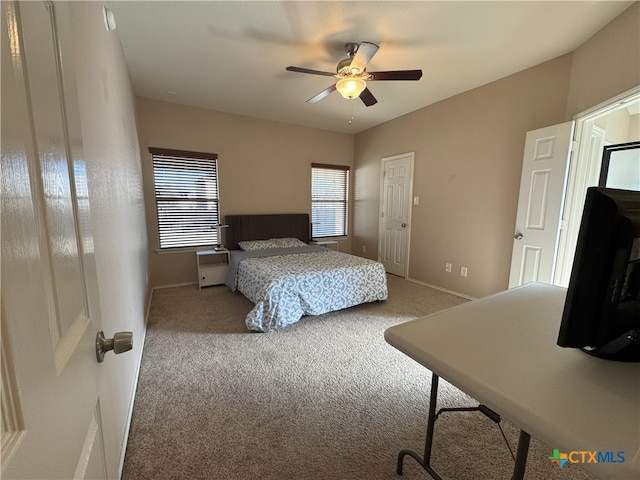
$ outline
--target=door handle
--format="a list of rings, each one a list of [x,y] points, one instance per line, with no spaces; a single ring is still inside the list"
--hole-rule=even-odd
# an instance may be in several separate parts
[[[401,227],[402,226],[404,228],[406,228],[407,224],[406,223],[402,223]]]
[[[96,337],[96,356],[99,363],[102,363],[105,355],[108,351],[113,350],[115,354],[122,353],[131,350],[133,345],[132,341],[133,333],[131,332],[117,332],[112,339],[106,339],[102,331],[98,331]]]
[[[522,233],[518,233],[514,235],[514,239],[519,240],[521,240],[523,238],[523,234]]]

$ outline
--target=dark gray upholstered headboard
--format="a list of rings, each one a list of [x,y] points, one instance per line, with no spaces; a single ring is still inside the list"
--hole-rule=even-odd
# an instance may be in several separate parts
[[[238,242],[245,240],[260,240],[274,238],[281,238],[290,237],[297,238],[308,244],[310,240],[310,227],[309,214],[264,214],[262,215],[226,215],[224,222],[230,226],[224,229],[226,248],[233,250],[238,249]]]

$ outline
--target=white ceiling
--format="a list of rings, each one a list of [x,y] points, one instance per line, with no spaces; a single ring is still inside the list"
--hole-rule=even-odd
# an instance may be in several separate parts
[[[106,3],[113,12],[136,95],[242,115],[350,133],[356,133],[456,94],[485,84],[572,51],[633,3],[612,1],[498,1],[390,1],[258,1],[114,1]],[[366,108],[360,100],[345,100],[337,91],[314,105],[305,101],[332,84],[334,78],[284,71],[288,65],[333,72],[338,61],[345,57],[344,43],[363,41],[375,42],[381,47],[368,66],[369,71],[409,69],[423,69],[421,81],[381,81],[369,83],[369,88],[378,100],[376,105]]]

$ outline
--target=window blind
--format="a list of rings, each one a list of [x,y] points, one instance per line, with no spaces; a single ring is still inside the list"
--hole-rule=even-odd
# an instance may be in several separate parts
[[[312,164],[312,238],[324,237],[343,236],[347,235],[349,168],[345,166]]]
[[[219,243],[216,226],[219,222],[218,201],[217,155],[150,148],[152,154],[160,249],[214,245]]]

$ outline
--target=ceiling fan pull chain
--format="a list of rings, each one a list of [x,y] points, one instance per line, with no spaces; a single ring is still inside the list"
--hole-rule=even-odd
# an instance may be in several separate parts
[[[351,125],[354,119],[354,103],[355,99],[353,98],[351,98],[349,102],[350,106],[351,115],[349,121],[347,122]]]

